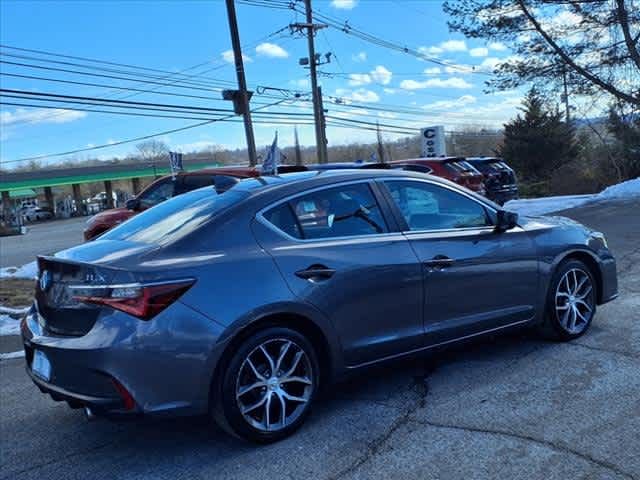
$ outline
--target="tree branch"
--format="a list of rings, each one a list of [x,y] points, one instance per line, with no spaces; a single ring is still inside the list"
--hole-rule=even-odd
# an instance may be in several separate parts
[[[629,24],[628,12],[627,11],[624,4],[624,0],[616,0],[617,9],[617,13],[620,23],[625,41],[626,44],[629,50],[630,55],[639,70],[640,68],[640,53],[636,47],[635,43],[631,35]]]
[[[561,59],[576,72],[598,86],[616,97],[634,105],[640,105],[640,98],[619,90],[612,85],[604,81],[576,63],[566,53],[551,37],[542,27],[526,6],[523,0],[517,0],[524,14],[538,32]]]

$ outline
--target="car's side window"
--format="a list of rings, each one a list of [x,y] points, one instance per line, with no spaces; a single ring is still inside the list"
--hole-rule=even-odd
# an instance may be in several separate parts
[[[491,226],[491,222],[484,207],[479,203],[463,195],[443,187],[424,182],[408,181],[387,181],[385,183],[392,197],[405,219],[410,230],[445,230],[450,229]]]
[[[144,208],[149,208],[170,198],[174,195],[174,183],[171,179],[167,179],[150,190],[140,197],[140,205]]]
[[[282,231],[295,238],[304,239],[314,239],[375,234],[388,232],[388,228],[369,185],[362,183],[324,189],[294,198],[269,210],[264,214],[264,218]]]

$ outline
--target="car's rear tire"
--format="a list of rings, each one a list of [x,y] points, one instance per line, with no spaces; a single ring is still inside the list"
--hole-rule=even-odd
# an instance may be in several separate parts
[[[589,328],[596,312],[597,285],[593,274],[587,265],[579,260],[571,259],[561,263],[556,270],[551,281],[546,301],[545,320],[543,327],[543,332],[547,337],[560,341],[570,341],[583,335]]]
[[[242,342],[225,364],[212,393],[214,397],[212,414],[217,423],[225,430],[240,438],[259,443],[271,443],[287,437],[300,427],[310,412],[319,384],[320,372],[316,351],[307,338],[295,330],[281,327],[270,327],[253,334]]]

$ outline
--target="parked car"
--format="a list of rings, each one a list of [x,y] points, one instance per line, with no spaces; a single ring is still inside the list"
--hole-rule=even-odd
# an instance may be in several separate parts
[[[467,157],[466,161],[470,164],[484,175],[484,181],[487,197],[499,204],[502,205],[508,201],[518,198],[518,189],[516,175],[514,171],[500,158],[492,157]]]
[[[261,172],[260,167],[222,167],[220,168],[204,169],[196,171],[178,173],[174,176],[169,175],[156,180],[139,193],[136,197],[128,200],[125,207],[106,210],[93,216],[87,221],[84,236],[85,241],[90,241],[119,224],[139,213],[172,197],[206,186],[214,185],[216,181],[221,182],[218,186],[218,190],[227,188],[234,183],[232,179],[238,179],[259,176]],[[281,166],[279,171],[284,172],[296,171],[306,168],[293,166]]]
[[[467,162],[464,157],[438,157],[436,158],[422,158],[390,161],[390,164],[396,166],[403,166],[404,169],[423,173],[427,173],[450,180],[468,189],[481,195],[485,195],[484,178],[482,174]]]
[[[556,217],[528,219],[497,208],[492,202],[449,181],[412,172],[388,170],[302,172],[242,180],[222,194],[205,187],[158,204],[92,241],[39,260],[35,302],[20,325],[29,375],[41,391],[95,415],[180,415],[209,413],[226,431],[256,442],[272,442],[293,433],[306,419],[322,385],[375,364],[476,336],[517,327],[538,325],[559,340],[572,340],[587,332],[598,306],[617,297],[616,264],[603,235],[567,219]]]
[[[44,208],[38,207],[29,207],[22,210],[22,215],[25,221],[29,221],[30,222],[34,221],[47,220],[53,218],[53,213],[49,210]]]

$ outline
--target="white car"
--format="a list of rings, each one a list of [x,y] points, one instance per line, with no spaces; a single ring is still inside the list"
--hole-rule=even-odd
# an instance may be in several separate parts
[[[30,208],[26,209],[23,213],[23,218],[27,221],[34,221],[45,220],[53,218],[52,212],[42,208],[36,207],[34,208]]]

